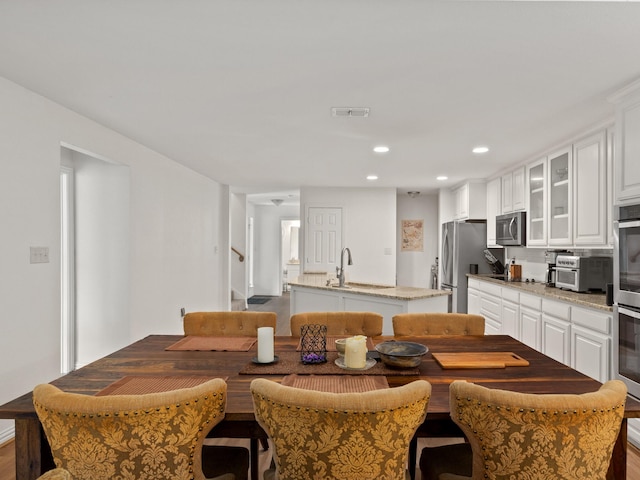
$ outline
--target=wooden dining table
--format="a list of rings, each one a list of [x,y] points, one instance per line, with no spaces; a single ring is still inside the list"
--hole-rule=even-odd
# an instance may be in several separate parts
[[[461,432],[450,418],[449,399],[449,386],[452,381],[462,379],[489,387],[534,394],[565,393],[579,394],[597,390],[602,384],[554,360],[508,336],[492,335],[488,336],[440,336],[402,338],[427,345],[428,351],[414,374],[408,375],[401,371],[383,371],[390,387],[399,386],[418,379],[428,380],[432,386],[432,393],[425,422],[418,429],[416,437],[436,437],[461,436]],[[267,437],[254,418],[250,384],[254,378],[263,377],[281,381],[284,373],[273,374],[256,368],[252,361],[256,355],[256,344],[248,351],[171,351],[165,350],[183,337],[175,335],[151,335],[126,347],[57,379],[51,383],[65,391],[93,395],[125,377],[134,375],[151,376],[162,375],[209,376],[226,378],[228,389],[225,419],[210,432],[209,437],[250,438],[251,478],[258,479],[258,458],[259,440]],[[50,451],[32,403],[32,393],[30,392],[0,406],[0,419],[15,419],[16,480],[31,480],[54,467]],[[458,352],[511,352],[529,364],[502,368],[444,368],[434,359],[433,354]],[[616,443],[608,478],[626,479],[626,418],[640,417],[640,402],[628,396],[622,428]],[[275,337],[275,353],[282,356],[295,354],[300,339],[287,336]],[[415,472],[415,439],[409,466]],[[314,374],[313,366],[302,370],[285,373]],[[328,359],[331,363],[338,353],[328,352]],[[391,338],[381,337],[373,339],[375,344]],[[337,373],[350,374],[348,370],[337,369]]]

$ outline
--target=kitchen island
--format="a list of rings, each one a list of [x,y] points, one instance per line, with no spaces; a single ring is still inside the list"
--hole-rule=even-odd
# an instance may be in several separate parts
[[[362,283],[346,283],[344,287],[337,286],[337,280],[325,274],[303,274],[288,282],[291,288],[290,303],[291,314],[304,312],[325,311],[367,311],[380,313],[383,317],[383,335],[393,335],[392,317],[398,313],[429,312],[447,312],[451,292],[447,291],[413,287],[381,285]]]

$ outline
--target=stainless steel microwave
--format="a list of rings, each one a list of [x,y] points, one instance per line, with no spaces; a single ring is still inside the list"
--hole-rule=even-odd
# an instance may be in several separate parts
[[[520,211],[497,216],[496,219],[496,244],[504,246],[526,246],[526,212]]]

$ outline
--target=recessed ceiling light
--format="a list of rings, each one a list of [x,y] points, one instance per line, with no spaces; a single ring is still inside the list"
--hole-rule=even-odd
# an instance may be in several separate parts
[[[376,175],[368,175],[366,178],[371,181],[379,179],[378,178],[378,176]]]
[[[387,146],[381,145],[373,148],[373,151],[377,153],[385,153],[389,152],[390,148]]]
[[[443,175],[442,175],[435,178],[439,181],[443,181],[448,179],[448,177]]]
[[[488,153],[489,149],[487,146],[478,146],[474,148],[473,148],[472,152],[476,154]]]

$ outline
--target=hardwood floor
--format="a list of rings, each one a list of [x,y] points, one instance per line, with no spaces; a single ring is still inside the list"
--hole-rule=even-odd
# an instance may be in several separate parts
[[[280,297],[276,297],[264,304],[254,305],[249,305],[249,310],[256,311],[271,311],[276,312],[277,318],[276,335],[290,335],[290,322],[289,293],[285,293]],[[15,480],[15,445],[13,440],[0,446],[0,480]],[[640,479],[640,450],[630,444],[628,448],[627,467],[627,478],[632,480],[635,479]],[[259,462],[261,471],[266,469],[270,462],[272,448],[267,451],[261,451]],[[216,440],[216,444],[233,445],[240,445],[248,447],[248,441],[231,439]],[[418,447],[419,453],[423,447],[428,445],[433,446],[434,441],[425,439],[420,439]],[[417,478],[420,478],[418,470]]]

